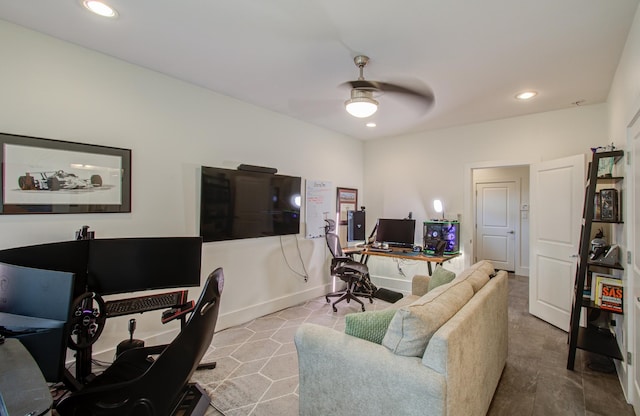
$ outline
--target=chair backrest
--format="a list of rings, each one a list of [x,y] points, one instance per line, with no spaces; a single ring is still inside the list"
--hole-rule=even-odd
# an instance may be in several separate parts
[[[344,254],[342,250],[339,238],[337,234],[331,232],[327,232],[325,235],[326,242],[331,253],[334,258],[339,257],[344,257]]]
[[[194,310],[179,334],[156,359],[154,363],[142,377],[150,385],[154,395],[157,400],[170,402],[175,392],[180,392],[190,379],[211,344],[219,311],[220,297],[224,280],[223,268],[217,268],[208,276]]]

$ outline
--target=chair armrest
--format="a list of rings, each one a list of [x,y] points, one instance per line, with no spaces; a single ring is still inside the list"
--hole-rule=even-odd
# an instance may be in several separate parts
[[[354,260],[348,257],[337,257],[332,259],[331,269],[338,272],[354,272],[364,274],[368,274],[368,269],[367,265]]]
[[[329,328],[313,324],[302,324],[297,331],[294,340],[298,352],[300,416],[323,414],[339,415],[353,415],[356,407],[356,414],[411,414],[410,409],[431,409],[436,414],[444,414],[444,410],[440,407],[445,401],[445,375],[424,366],[421,357],[407,357],[395,355],[384,346],[360,339]]]
[[[425,295],[428,291],[428,287],[431,277],[426,275],[414,275],[412,281],[412,295],[421,296]]]
[[[342,256],[338,257],[334,257],[332,260],[332,261],[337,263],[344,262],[351,262],[355,261],[352,257],[348,256]]]

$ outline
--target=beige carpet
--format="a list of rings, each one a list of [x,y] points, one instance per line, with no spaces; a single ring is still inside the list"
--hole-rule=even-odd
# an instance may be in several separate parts
[[[344,331],[344,316],[348,313],[360,312],[359,304],[342,302],[337,305],[338,312],[334,313],[330,305],[321,297],[267,316],[261,317],[242,325],[224,330],[215,334],[210,349],[203,361],[216,361],[217,367],[212,370],[197,370],[192,379],[202,385],[210,394],[213,404],[219,411],[210,408],[208,415],[218,415],[222,413],[227,416],[298,415],[298,365],[296,348],[293,342],[293,336],[299,325],[306,322],[313,323]],[[390,304],[377,298],[371,305],[365,298],[365,306],[368,311],[387,308]]]

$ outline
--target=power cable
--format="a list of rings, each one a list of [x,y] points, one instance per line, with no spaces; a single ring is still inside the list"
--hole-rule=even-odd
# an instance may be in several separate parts
[[[282,254],[286,264],[289,269],[297,275],[303,277],[305,282],[309,281],[308,280],[308,272],[305,265],[300,249],[298,240],[297,236],[298,235],[294,236],[298,253],[299,258],[303,268],[304,274],[301,273],[293,269],[289,263],[286,254],[284,250],[282,236],[280,236],[280,245]]]

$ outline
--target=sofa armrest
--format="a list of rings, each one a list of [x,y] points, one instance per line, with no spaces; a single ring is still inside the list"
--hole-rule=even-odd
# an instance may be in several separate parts
[[[379,414],[444,414],[446,383],[445,375],[424,366],[420,357],[407,357],[395,355],[383,346],[348,335],[323,326],[311,324],[302,324],[297,331],[294,338],[298,353],[299,375],[299,412],[300,416],[313,415],[330,415],[345,416]]]
[[[428,292],[428,287],[431,277],[426,275],[414,275],[412,279],[412,294],[420,297],[424,295]]]
[[[448,415],[482,416],[486,415],[506,362],[508,349],[508,274],[501,270],[473,296],[461,310],[457,313],[435,333],[429,342],[423,358],[424,365],[437,371],[447,373],[447,405]]]

